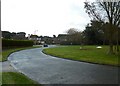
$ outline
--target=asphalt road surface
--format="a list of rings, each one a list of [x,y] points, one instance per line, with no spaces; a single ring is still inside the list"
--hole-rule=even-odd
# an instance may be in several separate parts
[[[17,52],[11,54],[8,59],[13,67],[20,72],[21,72],[27,76],[41,84],[117,84],[118,82],[118,67],[109,66],[94,64],[69,60],[58,58],[43,54],[42,51],[45,48],[36,48],[34,49],[24,50]]]

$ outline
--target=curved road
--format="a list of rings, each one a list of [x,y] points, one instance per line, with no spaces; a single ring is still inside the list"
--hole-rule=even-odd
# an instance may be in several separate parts
[[[117,84],[118,82],[118,67],[116,67],[101,65],[93,64],[81,62],[69,60],[58,58],[43,54],[42,52],[43,48],[36,48],[34,49],[24,50],[17,52],[11,54],[8,59],[10,61],[12,66],[20,72],[21,72],[27,76],[41,84]]]

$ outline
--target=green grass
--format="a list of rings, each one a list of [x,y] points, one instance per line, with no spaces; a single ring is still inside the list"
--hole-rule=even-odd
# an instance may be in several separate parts
[[[2,84],[38,84],[38,83],[28,78],[24,75],[20,73],[14,72],[3,72],[2,75]]]
[[[52,48],[44,49],[43,52],[50,55],[56,56],[62,58],[75,60],[89,62],[101,64],[105,64],[118,66],[118,55],[110,55],[106,54],[108,50],[108,46],[101,46],[104,48],[100,49],[96,49],[96,46],[83,46],[87,49],[81,50],[80,51],[80,46],[68,46],[64,47],[60,47]]]
[[[32,47],[28,47],[16,48],[9,48],[5,50],[2,52],[2,56],[0,57],[0,61],[6,61],[9,55],[14,52],[22,50],[27,49],[37,48],[41,46],[34,46]]]
[[[0,72],[0,86],[2,85],[2,72]]]

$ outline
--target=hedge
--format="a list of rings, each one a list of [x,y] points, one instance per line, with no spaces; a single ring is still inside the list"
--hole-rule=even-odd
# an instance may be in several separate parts
[[[29,40],[16,40],[6,39],[2,39],[2,47],[9,47],[13,46],[24,47],[22,46],[26,47],[29,46],[33,46],[33,41]]]

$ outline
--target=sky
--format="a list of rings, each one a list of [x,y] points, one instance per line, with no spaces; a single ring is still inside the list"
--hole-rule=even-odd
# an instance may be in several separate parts
[[[41,36],[51,36],[61,34],[65,34],[67,30],[71,28],[75,28],[79,30],[79,31],[83,31],[84,30],[86,25],[90,22],[90,19],[87,13],[85,13],[84,4],[83,2],[86,0],[1,0],[1,27],[2,31],[19,32],[25,32],[28,34],[35,34]]]

